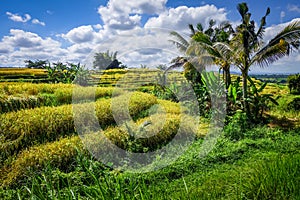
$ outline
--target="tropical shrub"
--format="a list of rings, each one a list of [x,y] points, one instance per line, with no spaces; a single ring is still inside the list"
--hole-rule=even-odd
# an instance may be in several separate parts
[[[249,77],[248,76],[248,80],[250,83],[250,89],[248,99],[246,99],[248,102],[250,107],[251,117],[252,121],[257,123],[261,122],[262,119],[263,121],[263,115],[265,111],[269,109],[269,103],[274,103],[272,104],[278,105],[278,102],[273,98],[273,94],[268,94],[262,93],[267,84],[267,82],[263,83],[258,89],[257,87],[253,80]]]
[[[295,98],[290,102],[287,104],[287,109],[289,110],[300,111],[300,97],[297,97]]]
[[[72,83],[75,79],[77,75],[77,84],[82,85],[87,85],[88,83],[88,79],[89,75],[88,71],[84,69],[85,68],[79,64],[81,63],[75,64],[70,63],[64,64],[59,62],[57,63],[53,63],[53,65],[49,64],[45,67],[47,71],[48,75],[48,78],[51,83]]]
[[[106,70],[113,69],[122,69],[127,67],[123,65],[122,64],[117,58],[117,53],[119,52],[112,52],[110,53],[108,49],[107,52],[100,52],[95,54],[93,63],[93,67],[96,69],[103,70],[108,69]]]
[[[34,69],[44,69],[48,62],[47,60],[38,60],[34,61],[30,60],[25,60],[24,62],[26,63],[25,67],[27,68]]]
[[[225,126],[224,131],[224,135],[230,139],[235,141],[243,139],[245,135],[244,135],[246,130],[249,128],[249,124],[247,122],[247,118],[245,112],[244,114],[241,110],[237,112],[233,115],[234,116],[229,117],[229,123]]]

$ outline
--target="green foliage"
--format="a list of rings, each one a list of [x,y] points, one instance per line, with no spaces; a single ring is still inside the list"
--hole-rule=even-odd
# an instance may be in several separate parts
[[[249,96],[246,100],[248,104],[249,108],[250,116],[248,116],[249,122],[258,123],[265,122],[263,116],[265,112],[269,110],[271,106],[271,103],[278,106],[279,105],[275,98],[273,94],[268,94],[264,92],[265,89],[267,85],[267,81],[261,84],[259,83],[255,83],[252,78],[248,76],[247,80],[250,84],[250,86],[248,92],[247,92]],[[230,85],[227,91],[227,112],[230,116],[237,112],[235,111],[240,111],[244,110],[242,86],[241,88],[240,83],[240,77],[238,77],[236,81],[235,81],[231,84]]]
[[[184,74],[185,78],[193,84],[202,84],[201,76],[201,72],[199,72],[191,63],[187,63],[183,66],[184,68]]]
[[[180,86],[174,83],[169,86],[159,85],[158,84],[154,85],[154,90],[153,88],[152,94],[161,99],[169,100],[174,102],[178,102],[178,100],[175,93],[178,88],[176,87],[180,87]]]
[[[59,62],[57,63],[53,63],[52,67],[50,64],[50,62],[46,67],[48,74],[48,78],[51,83],[72,83],[75,79],[77,75],[78,77],[77,82],[78,84],[87,85],[87,82],[89,74],[80,64],[79,62],[76,66],[76,64],[69,63],[65,64]]]
[[[147,69],[148,68],[146,64],[140,64],[140,68],[143,69]]]
[[[167,65],[163,64],[159,64],[156,68],[160,70],[164,70],[163,71],[167,69]]]
[[[268,103],[270,102],[276,105],[278,105],[278,102],[274,99],[272,94],[262,94],[262,92],[266,86],[267,84],[267,82],[263,83],[258,89],[256,85],[250,77],[248,77],[248,81],[250,82],[250,90],[248,99],[245,100],[248,101],[250,106],[251,118],[254,122],[261,122],[262,118],[263,120],[263,115],[266,110],[269,109]]]
[[[300,93],[300,74],[294,74],[296,75],[292,75],[288,76],[287,80],[289,89],[290,89],[290,93],[294,92],[295,93]]]
[[[244,112],[238,111],[233,116],[229,117],[229,123],[225,126],[224,131],[224,135],[230,139],[233,140],[240,140],[244,138],[245,131],[249,128],[249,124],[247,122],[247,118]]]
[[[238,76],[236,80],[229,85],[227,92],[227,113],[228,115],[232,115],[238,110],[242,110],[243,106],[242,101],[242,88],[240,85],[240,77]]]
[[[296,111],[300,111],[300,97],[296,97],[298,98],[295,98],[290,102],[287,104],[287,108],[290,110]]]
[[[221,116],[225,117],[226,113],[226,106],[225,102],[226,102],[225,84],[218,74],[216,74],[213,72],[204,72],[206,73],[202,73],[202,80],[209,96],[209,102],[211,109],[211,114],[216,117],[215,119],[219,118],[213,123],[222,123],[222,119],[223,120]]]

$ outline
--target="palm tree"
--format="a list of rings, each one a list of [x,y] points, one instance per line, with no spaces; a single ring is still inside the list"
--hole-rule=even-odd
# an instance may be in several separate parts
[[[223,70],[223,77],[227,90],[231,82],[230,71],[231,57],[229,53],[233,51],[229,45],[229,40],[230,36],[233,32],[230,24],[226,22],[221,24],[219,28],[215,28],[213,34],[210,30],[210,36],[204,32],[198,32],[193,35],[191,43],[187,50],[187,54],[198,59],[198,61],[206,65],[210,65],[215,64],[220,66],[220,70]]]
[[[165,73],[172,69],[177,68],[183,67],[184,69],[184,76],[185,76],[187,80],[191,81],[193,83],[198,83],[202,84],[200,71],[201,72],[204,68],[204,66],[199,67],[196,70],[194,66],[200,66],[198,65],[194,65],[190,62],[195,62],[193,61],[192,61],[186,57],[182,56],[180,57],[175,58],[171,61],[172,65],[168,67],[165,71]],[[170,35],[177,39],[171,40],[168,41],[172,42],[179,50],[179,51],[185,54],[187,50],[191,43],[187,40],[177,32],[173,31],[169,33],[171,34]],[[196,32],[193,26],[194,25],[189,24],[189,27],[191,31],[190,37],[192,37]],[[202,25],[198,23],[197,27],[198,31],[202,31]]]
[[[190,62],[184,63],[180,63],[183,65],[179,65],[176,61],[171,67],[178,66],[183,66],[190,69],[193,64],[200,72],[204,69],[206,65],[216,64],[220,66],[223,71],[223,77],[226,84],[226,88],[228,88],[231,82],[230,73],[230,57],[228,53],[230,49],[228,45],[229,41],[230,36],[233,32],[232,26],[229,22],[225,22],[221,23],[218,27],[214,27],[216,23],[214,20],[210,20],[208,29],[204,30],[202,24],[197,24],[197,31],[191,23],[189,26],[191,32],[190,36],[192,40],[188,41],[175,31],[171,32],[171,35],[177,38],[177,40],[169,40],[178,47],[180,51],[188,55],[189,58],[184,58]]]
[[[114,68],[118,68],[121,63],[117,60],[117,50],[116,52],[112,52],[110,53],[108,49],[107,52],[103,52],[95,53],[94,57],[93,66],[94,68],[103,69]]]
[[[231,54],[233,63],[239,68],[242,74],[243,94],[244,109],[245,109],[248,118],[251,119],[249,105],[247,100],[248,98],[248,90],[247,79],[249,70],[252,65],[256,64],[260,66],[267,66],[272,63],[285,56],[290,54],[293,49],[299,49],[300,29],[300,21],[298,21],[291,23],[287,26],[265,45],[263,45],[263,34],[265,29],[266,21],[266,17],[270,14],[270,10],[271,9],[267,8],[265,15],[261,18],[260,25],[257,31],[255,31],[255,22],[249,18],[251,18],[251,13],[249,13],[248,7],[246,3],[240,3],[237,7],[238,11],[242,18],[242,23],[237,27],[233,37],[230,44],[233,49],[234,54]]]

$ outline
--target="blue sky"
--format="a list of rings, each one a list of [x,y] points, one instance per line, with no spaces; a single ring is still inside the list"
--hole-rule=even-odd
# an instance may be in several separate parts
[[[60,0],[2,0],[0,7],[0,19],[1,23],[0,34],[0,66],[24,66],[24,60],[47,59],[53,62],[60,61],[80,62],[90,65],[94,52],[110,50],[119,52],[119,59],[126,64],[134,67],[145,64],[151,67],[160,64],[168,64],[173,57],[179,54],[168,41],[169,32],[174,30],[183,34],[188,33],[187,23],[195,24],[199,22],[206,24],[209,19],[214,19],[218,22],[228,20],[235,24],[239,23],[240,17],[235,6],[242,1],[233,0],[215,1],[173,0],[138,0],[134,1],[114,0],[86,0],[82,1]],[[289,22],[300,17],[300,2],[295,0],[277,1],[266,0],[256,1],[252,0],[247,2],[253,17],[258,22],[268,6],[272,10],[267,19],[266,39],[270,38]],[[265,69],[253,67],[252,72],[258,72],[290,73],[300,72],[300,59],[299,52],[295,52],[291,57],[285,58]]]

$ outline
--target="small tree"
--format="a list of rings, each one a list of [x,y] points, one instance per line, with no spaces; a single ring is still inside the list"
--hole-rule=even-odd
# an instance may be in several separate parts
[[[48,62],[47,60],[38,60],[34,61],[28,60],[23,61],[27,64],[25,66],[26,68],[37,69],[45,69]]]
[[[160,70],[164,70],[163,71],[167,69],[167,65],[163,64],[159,64],[156,68]]]
[[[110,53],[108,49],[107,52],[100,52],[95,54],[93,63],[93,67],[96,69],[104,70],[107,69],[111,69],[124,68],[120,66],[122,63],[118,61],[117,56],[117,52],[114,52]]]
[[[288,76],[287,80],[289,89],[290,89],[290,93],[292,93],[294,91],[296,93],[300,93],[300,74],[296,74]]]
[[[141,69],[147,69],[148,68],[146,64],[140,64]]]

